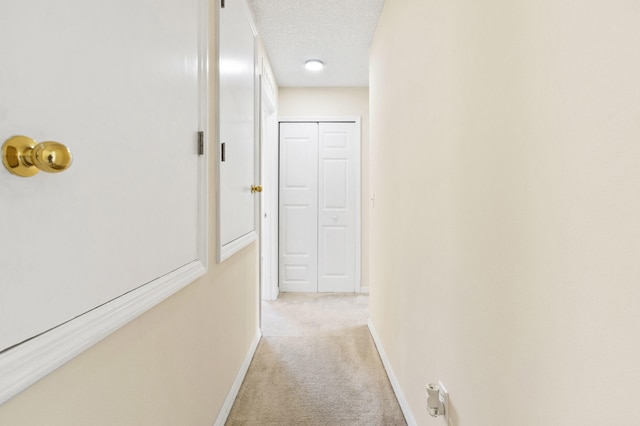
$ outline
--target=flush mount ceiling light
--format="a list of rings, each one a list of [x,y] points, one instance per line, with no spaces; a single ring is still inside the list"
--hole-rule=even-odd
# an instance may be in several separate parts
[[[305,63],[305,68],[310,71],[317,71],[322,70],[324,65],[322,61],[315,59],[311,59],[313,60],[307,60]]]

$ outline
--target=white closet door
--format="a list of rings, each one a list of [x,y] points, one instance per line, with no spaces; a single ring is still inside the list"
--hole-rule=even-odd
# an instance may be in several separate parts
[[[356,215],[356,190],[357,180],[355,123],[319,123],[319,174],[318,255],[318,292],[351,292],[355,291]]]
[[[280,290],[292,292],[317,292],[317,243],[318,187],[317,183],[318,169],[318,123],[280,123],[280,200],[279,213],[280,235]]]

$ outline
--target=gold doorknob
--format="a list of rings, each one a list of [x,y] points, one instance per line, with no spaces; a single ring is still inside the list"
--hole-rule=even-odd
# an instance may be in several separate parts
[[[50,141],[38,143],[31,138],[24,136],[13,136],[5,141],[2,147],[2,160],[5,167],[13,174],[24,177],[29,177],[35,175],[41,170],[50,173],[54,173],[61,172],[69,168],[72,162],[72,155],[70,150],[62,143]]]
[[[261,185],[252,185],[251,188],[251,192],[253,193],[257,192],[259,193],[263,191],[263,189]]]

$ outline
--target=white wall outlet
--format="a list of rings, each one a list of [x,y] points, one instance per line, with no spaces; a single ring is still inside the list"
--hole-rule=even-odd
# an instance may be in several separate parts
[[[449,396],[447,391],[442,382],[430,383],[426,385],[427,397],[427,406],[429,413],[432,417],[443,417],[445,425],[449,426]]]

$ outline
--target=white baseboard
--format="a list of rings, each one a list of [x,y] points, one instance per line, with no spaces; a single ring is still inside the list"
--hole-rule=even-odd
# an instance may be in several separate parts
[[[363,294],[369,294],[369,288],[367,287],[361,287],[358,291],[358,293]]]
[[[223,426],[226,422],[241,386],[257,348],[261,337],[261,332],[259,328],[253,340],[242,365],[231,388],[214,424],[214,426]]]
[[[389,379],[406,421],[407,421],[408,426],[418,426],[412,412],[401,388],[398,380],[395,374],[377,333],[371,319],[369,319],[368,324],[369,329]]]

